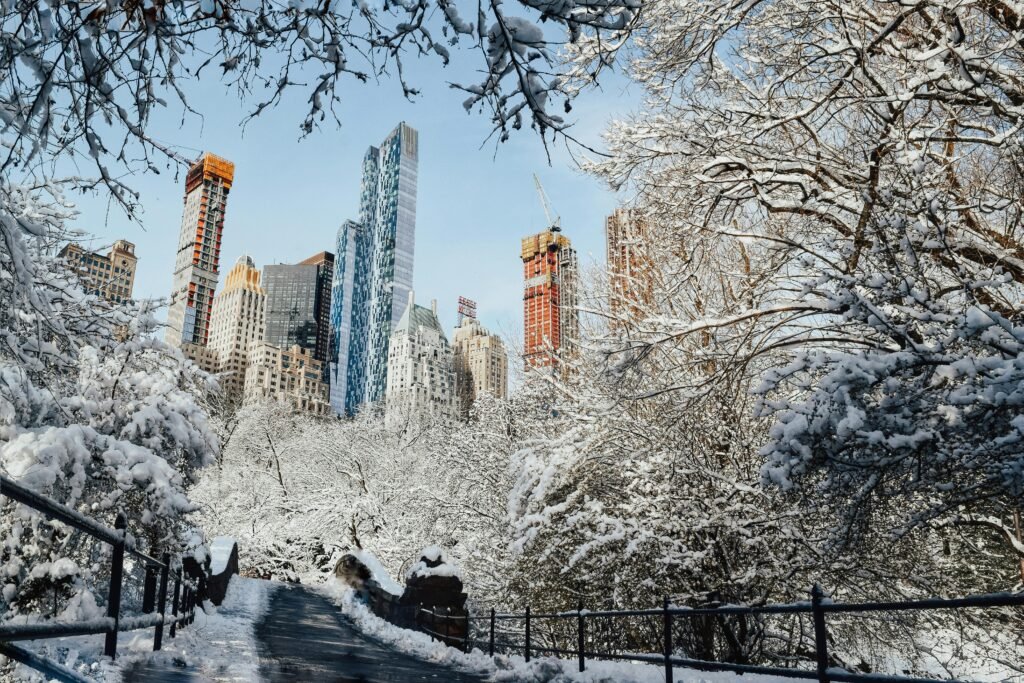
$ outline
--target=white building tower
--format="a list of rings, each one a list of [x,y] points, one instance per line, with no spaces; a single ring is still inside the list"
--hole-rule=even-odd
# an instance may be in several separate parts
[[[415,304],[414,295],[410,291],[407,307],[390,338],[389,344],[386,391],[386,420],[392,424],[412,418],[449,418],[454,416],[456,411],[454,374],[452,350],[438,320],[435,300],[430,309]]]

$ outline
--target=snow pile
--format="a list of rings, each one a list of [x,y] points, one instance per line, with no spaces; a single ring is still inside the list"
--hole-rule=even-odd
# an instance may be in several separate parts
[[[563,660],[552,657],[537,657],[528,662],[521,656],[498,655],[491,657],[479,649],[466,653],[433,640],[425,634],[397,627],[374,615],[357,599],[353,590],[335,579],[314,589],[336,604],[360,631],[390,647],[428,662],[487,676],[489,680],[528,683],[575,681],[585,683],[661,683],[665,680],[663,667],[639,663],[596,661],[587,662],[587,670],[579,673],[576,660]],[[737,680],[735,674],[701,672],[676,667],[674,671],[675,680],[684,683],[724,683]],[[792,679],[772,676],[747,675],[742,678],[747,683],[792,683]]]
[[[209,546],[209,551],[211,563],[210,570],[211,575],[217,575],[222,573],[226,568],[236,542],[234,538],[229,536],[220,536],[213,539]]]
[[[374,554],[368,551],[357,549],[349,553],[361,562],[371,573],[371,577],[379,586],[392,595],[401,596],[405,589],[396,581],[391,576]]]
[[[420,553],[421,559],[415,564],[410,567],[406,574],[407,581],[415,577],[425,578],[430,576],[453,577],[461,581],[462,577],[461,569],[444,558],[442,551],[438,546],[428,546]]]

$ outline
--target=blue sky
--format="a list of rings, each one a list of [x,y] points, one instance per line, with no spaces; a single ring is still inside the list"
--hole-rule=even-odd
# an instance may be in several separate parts
[[[604,260],[603,218],[620,200],[599,181],[576,170],[563,147],[553,148],[550,166],[537,134],[523,130],[501,145],[485,141],[491,129],[487,115],[466,113],[460,105],[466,94],[447,87],[447,81],[471,80],[474,54],[465,53],[462,67],[444,69],[434,60],[413,65],[411,78],[422,93],[412,103],[403,98],[397,81],[363,84],[347,81],[339,111],[342,126],[326,123],[321,130],[299,140],[307,93],[297,87],[283,104],[240,129],[247,107],[208,71],[210,78],[186,87],[192,104],[204,117],[185,116],[174,106],[155,117],[150,133],[191,158],[205,149],[236,162],[235,182],[229,200],[221,252],[221,283],[238,256],[248,252],[260,268],[268,264],[295,262],[323,250],[334,251],[335,232],[345,218],[357,218],[360,163],[367,146],[378,143],[402,119],[421,132],[416,239],[415,286],[417,301],[424,304],[436,297],[442,322],[449,331],[456,321],[456,299],[461,294],[477,301],[480,319],[493,330],[518,339],[521,335],[521,263],[518,258],[520,238],[547,225],[531,176],[537,172],[568,236],[573,240],[584,262]],[[142,195],[143,225],[133,224],[101,197],[77,197],[80,215],[74,227],[96,236],[97,248],[122,237],[135,243],[140,261],[134,290],[137,297],[168,297],[182,209],[183,173],[161,167],[161,173],[138,175],[127,182]],[[596,146],[606,122],[635,108],[640,93],[619,77],[599,91],[586,94],[574,107],[575,135]]]

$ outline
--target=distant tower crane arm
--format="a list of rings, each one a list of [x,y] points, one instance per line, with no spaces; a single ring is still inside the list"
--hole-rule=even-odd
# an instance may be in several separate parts
[[[533,174],[534,183],[540,199],[548,224],[548,229],[552,231],[561,231],[559,215],[552,216],[553,212],[551,208],[549,200],[537,175]]]

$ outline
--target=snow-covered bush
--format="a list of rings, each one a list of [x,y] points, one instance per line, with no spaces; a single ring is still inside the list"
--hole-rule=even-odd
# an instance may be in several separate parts
[[[185,491],[196,470],[214,459],[219,446],[208,425],[202,397],[215,385],[177,352],[157,339],[151,303],[112,305],[84,292],[64,263],[53,255],[69,237],[62,224],[72,213],[55,185],[36,188],[12,186],[0,180],[0,473],[112,527],[117,511],[125,511],[135,540],[150,554],[179,550],[186,531],[185,516],[195,509]],[[0,620],[21,615],[76,615],[87,604],[105,601],[106,587],[94,591],[107,569],[101,544],[28,508],[3,499],[0,517]]]

